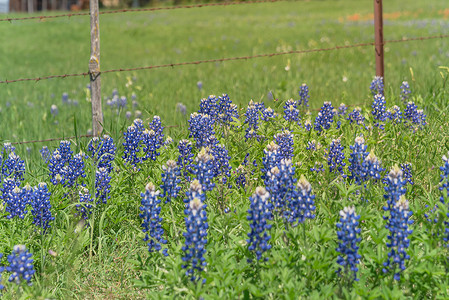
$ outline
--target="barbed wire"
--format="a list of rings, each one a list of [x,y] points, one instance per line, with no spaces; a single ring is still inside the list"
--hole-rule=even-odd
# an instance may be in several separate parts
[[[108,14],[112,14],[132,12],[145,12],[165,10],[183,9],[194,8],[210,7],[217,6],[230,6],[244,4],[258,4],[263,3],[284,2],[288,1],[291,2],[300,1],[298,0],[256,0],[254,1],[248,1],[228,2],[210,3],[187,5],[178,6],[156,7],[149,8],[129,9],[125,9],[104,11],[100,11],[100,15]],[[4,18],[0,19],[0,23],[1,22],[9,21],[7,22],[17,21],[39,19],[39,20],[59,18],[65,17],[84,16],[90,15],[90,12],[81,12],[79,13],[71,13],[55,15],[34,16],[26,17],[8,18]]]
[[[326,48],[321,48],[302,50],[294,50],[281,52],[261,54],[246,56],[224,58],[201,60],[186,62],[156,65],[128,68],[111,69],[109,70],[101,71],[100,74],[103,74],[115,72],[124,72],[153,69],[191,65],[196,65],[205,63],[252,59],[256,58],[269,57],[292,54],[301,54],[337,50],[360,47],[375,46],[375,42],[371,42],[367,43],[363,43],[348,45],[337,46]],[[24,78],[0,81],[0,84],[5,84],[28,81],[37,81],[46,80],[54,78],[61,78],[83,76],[87,76],[91,74],[88,72],[81,73],[79,73],[56,75],[52,75],[32,78]],[[389,40],[384,41],[384,44],[404,42],[421,40],[425,40],[441,38],[448,38],[449,34],[441,35],[422,37],[408,38]]]
[[[93,137],[93,135],[91,134],[89,135],[83,135],[67,137],[53,138],[46,139],[42,140],[21,141],[22,142],[12,142],[10,143],[16,145],[18,144],[22,144],[37,143],[46,142],[57,141],[73,139],[80,138]]]

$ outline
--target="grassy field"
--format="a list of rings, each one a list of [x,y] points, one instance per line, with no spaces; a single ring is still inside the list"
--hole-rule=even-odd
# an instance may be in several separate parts
[[[50,184],[47,165],[40,159],[39,150],[45,144],[53,151],[59,143],[16,145],[16,151],[26,162],[25,182],[34,186],[43,180],[49,185],[54,222],[45,236],[32,223],[32,216],[9,219],[3,205],[0,220],[0,251],[4,265],[14,245],[25,244],[33,254],[36,273],[31,287],[24,285],[19,289],[3,275],[4,299],[130,299],[161,298],[248,299],[252,298],[295,299],[300,297],[317,299],[340,298],[445,299],[449,293],[448,251],[436,230],[444,227],[443,218],[435,225],[427,221],[426,216],[439,200],[441,156],[448,152],[447,90],[449,39],[386,44],[385,93],[388,108],[396,103],[404,109],[399,97],[401,81],[410,82],[413,100],[427,115],[427,126],[414,131],[403,124],[386,123],[384,131],[375,126],[370,106],[372,101],[369,85],[374,75],[374,51],[371,47],[220,63],[104,75],[102,79],[103,104],[106,131],[113,137],[118,148],[113,167],[109,205],[95,207],[86,228],[75,214],[78,200],[75,189]],[[372,5],[370,1],[325,1],[288,2],[139,13],[104,15],[100,19],[102,70],[295,50],[320,48],[373,41]],[[184,183],[179,197],[168,205],[161,203],[169,257],[148,252],[139,216],[141,195],[149,181],[161,185],[162,164],[178,157],[178,140],[188,137],[188,119],[191,112],[198,111],[201,98],[226,93],[239,108],[241,127],[226,130],[216,126],[217,136],[230,153],[232,189],[220,184],[207,194],[208,240],[206,258],[207,270],[200,275],[207,280],[205,284],[190,282],[181,268],[185,226],[183,201],[189,185]],[[294,154],[295,178],[306,175],[316,196],[316,218],[287,231],[279,215],[272,223],[269,262],[253,264],[246,261],[251,254],[247,247],[249,198],[261,184],[263,150],[275,134],[288,127],[294,134]],[[0,85],[0,125],[3,129],[1,141],[19,141],[85,134],[92,125],[87,90],[88,78],[67,78]],[[50,20],[1,22],[0,80],[87,71],[89,54],[89,20],[86,16]],[[389,249],[385,245],[388,233],[384,220],[384,183],[370,180],[363,189],[352,181],[329,172],[326,161],[331,140],[338,137],[344,146],[347,166],[354,137],[364,135],[368,151],[376,153],[383,165],[382,179],[395,164],[411,163],[414,183],[406,186],[410,209],[414,212],[409,255],[401,281],[395,282],[390,274],[382,274],[382,267]],[[298,99],[299,85],[307,83],[310,90],[310,107],[318,110],[326,100],[334,105],[364,103],[365,126],[356,126],[343,119],[341,127],[334,125],[326,132],[308,131],[284,121],[281,117],[260,127],[261,141],[245,140],[244,112],[250,99],[264,102],[282,115],[284,102],[291,98]],[[443,0],[413,1],[403,10],[403,0],[384,3],[385,39],[449,34],[448,6]],[[123,159],[123,133],[132,122],[139,109],[146,126],[158,114],[164,126],[181,125],[164,131],[175,143],[162,148],[156,161],[142,163],[137,173]],[[355,204],[361,227],[359,282],[344,281],[335,273],[338,241],[335,224],[339,221],[338,211]],[[258,166],[247,166],[247,184],[245,188],[235,187],[236,170],[247,154]],[[115,89],[129,100],[127,106],[118,112],[105,104]],[[95,187],[95,167],[91,160],[86,160],[84,184],[91,190]],[[88,139],[73,139],[71,148],[75,153],[87,150]],[[305,149],[312,139],[323,146],[315,151]],[[187,106],[186,116],[176,110],[177,102]],[[310,171],[317,164],[324,163],[325,172]],[[73,104],[62,103],[62,93],[67,93]],[[58,106],[58,115],[50,114],[52,104]],[[268,99],[270,90],[278,101]],[[132,118],[126,119],[126,111],[131,111]],[[133,93],[138,104],[132,107]],[[445,210],[433,212],[443,217]],[[312,111],[312,124],[317,113]]]

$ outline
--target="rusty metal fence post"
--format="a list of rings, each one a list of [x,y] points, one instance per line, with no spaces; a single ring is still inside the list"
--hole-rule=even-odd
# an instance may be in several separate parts
[[[91,38],[91,54],[89,62],[90,85],[91,89],[92,117],[92,132],[95,137],[98,137],[101,133],[103,129],[102,125],[103,123],[103,117],[101,101],[100,57],[100,39],[99,16],[99,7],[98,0],[90,0],[90,16]]]
[[[380,76],[384,79],[384,50],[383,27],[382,4],[382,0],[374,0],[374,19],[375,41],[375,45],[376,67],[376,76]]]

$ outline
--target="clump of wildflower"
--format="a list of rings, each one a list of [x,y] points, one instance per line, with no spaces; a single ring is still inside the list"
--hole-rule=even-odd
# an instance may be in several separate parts
[[[245,124],[248,124],[248,128],[244,131],[246,131],[245,137],[247,140],[253,138],[259,138],[257,131],[259,128],[259,109],[257,105],[251,100],[248,105],[247,109],[244,115],[245,115],[246,119],[245,120]]]
[[[441,179],[441,183],[442,183],[439,189],[442,193],[441,197],[440,198],[440,202],[444,205],[446,205],[445,200],[445,198],[449,198],[449,160],[447,156],[443,155],[442,159],[444,163],[444,165],[439,170],[443,173],[440,175]],[[444,232],[443,239],[447,244],[449,241],[449,223],[448,221],[444,221]],[[446,217],[449,217],[449,213],[447,213]],[[436,222],[439,220],[437,219],[434,221]],[[448,155],[449,157],[449,153],[448,151]]]
[[[47,184],[41,181],[34,189],[34,196],[31,202],[31,206],[32,208],[31,212],[34,218],[32,223],[41,228],[45,231],[51,227],[49,223],[56,218],[52,217],[51,210],[50,198],[51,194],[48,190]]]
[[[93,199],[87,188],[81,186],[79,192],[79,202],[80,203],[76,204],[76,209],[80,216],[85,220],[87,220],[89,216],[92,212],[91,210],[93,201]]]
[[[264,156],[262,160],[263,167],[261,171],[262,175],[261,177],[264,181],[270,177],[266,174],[271,171],[271,169],[279,164],[282,158],[279,147],[273,140],[270,144],[268,144],[264,150]],[[245,159],[246,161],[246,156]]]
[[[289,223],[294,227],[305,222],[306,219],[311,219],[315,218],[314,210],[316,209],[314,200],[316,195],[312,195],[312,189],[311,185],[307,179],[302,174],[297,184],[295,192],[292,198],[288,204],[289,210],[284,213],[284,216]]]
[[[427,124],[426,121],[426,116],[423,112],[423,110],[417,108],[416,104],[414,102],[410,101],[407,105],[406,109],[404,111],[404,117],[408,120],[413,124],[420,126],[424,126]]]
[[[350,124],[355,123],[358,125],[364,125],[365,118],[362,114],[362,111],[360,107],[355,107],[352,112],[349,113],[346,119],[349,120]]]
[[[239,114],[238,112],[237,105],[233,104],[232,103],[232,102],[227,94],[223,94],[223,95],[218,97],[218,122],[223,125],[228,126],[233,120],[233,118],[239,118]]]
[[[33,195],[31,186],[28,184],[22,189],[16,186],[12,183],[8,183],[6,178],[4,186],[5,185],[9,187],[13,187],[8,194],[4,194],[3,198],[6,205],[5,210],[8,214],[7,218],[10,219],[16,217],[23,219],[27,212],[26,206],[33,200]]]
[[[370,178],[374,179],[375,180],[379,180],[381,177],[380,172],[382,172],[385,170],[381,167],[379,159],[377,157],[374,153],[375,152],[370,152],[366,158],[364,163],[365,171],[366,176],[365,177],[366,180]]]
[[[410,218],[413,212],[409,210],[409,204],[404,195],[401,195],[397,202],[393,206],[389,207],[390,216],[387,220],[386,228],[391,232],[387,237],[388,238],[387,247],[391,249],[388,255],[388,260],[383,264],[384,266],[383,272],[386,273],[393,270],[395,280],[400,280],[400,273],[405,270],[405,260],[411,259],[410,258],[406,251],[410,243],[408,237],[412,232],[408,226],[414,222]]]
[[[340,253],[337,259],[337,263],[341,266],[337,271],[340,275],[342,272],[348,275],[352,272],[354,281],[358,281],[357,275],[358,269],[357,265],[359,264],[361,256],[358,253],[359,247],[358,245],[362,239],[359,237],[361,230],[358,228],[360,216],[356,214],[354,207],[346,207],[340,211],[340,223],[337,223],[337,235],[339,240],[339,244],[336,251]]]
[[[305,107],[309,107],[309,104],[308,104],[310,96],[309,95],[309,90],[308,86],[304,83],[300,86],[299,94],[300,100],[299,98],[298,105],[302,105]]]
[[[163,133],[164,127],[162,126],[160,117],[156,115],[157,116],[154,116],[152,121],[149,124],[149,129],[154,131],[155,132],[156,138],[155,148],[158,149],[164,144],[164,135]]]
[[[377,76],[375,76],[372,82],[371,81],[370,89],[373,96],[379,94],[384,95],[384,86],[383,77]]]
[[[13,247],[13,251],[11,255],[8,255],[7,259],[9,264],[6,268],[6,271],[11,273],[11,274],[8,280],[10,282],[14,282],[18,285],[20,285],[24,279],[30,286],[31,284],[31,280],[35,272],[33,264],[32,254],[27,250],[25,245],[17,245]]]
[[[112,162],[114,161],[117,148],[116,147],[112,138],[105,134],[102,138],[95,137],[89,142],[87,151],[88,151],[90,157],[94,159],[94,161],[97,165],[98,168],[106,168],[110,173],[112,169]]]
[[[341,141],[338,139],[333,139],[328,150],[328,156],[327,160],[330,172],[333,172],[341,174],[345,179],[346,177],[345,173],[344,175],[343,167],[346,165],[344,161],[345,160],[345,156],[343,152],[344,148],[341,144]]]
[[[208,115],[213,123],[215,123],[218,117],[219,112],[218,111],[218,103],[219,99],[214,95],[211,95],[207,98],[205,98],[201,99],[200,104],[200,108],[198,112],[198,113],[206,115]]]
[[[277,145],[279,145],[279,150],[280,158],[283,159],[292,159],[294,150],[293,145],[294,147],[293,135],[290,131],[286,130],[285,130],[280,133],[276,134],[274,137],[274,139]]]
[[[181,172],[186,181],[190,181],[190,178],[189,173],[193,170],[191,170],[193,159],[192,147],[192,143],[188,140],[184,139],[179,142],[178,148],[179,154],[177,164],[181,170]]]
[[[99,168],[96,172],[95,188],[96,190],[95,197],[97,200],[97,204],[107,204],[107,200],[111,199],[110,198],[110,192],[111,186],[110,184],[111,178],[107,169],[102,167],[103,168]]]
[[[265,108],[262,112],[262,120],[266,122],[270,122],[269,121],[274,119],[277,115],[271,107],[267,107],[269,108]]]
[[[284,119],[289,122],[293,122],[298,123],[300,118],[298,107],[298,102],[292,99],[288,100],[287,100],[283,108],[284,108]]]
[[[5,178],[12,177],[15,181],[20,182],[22,182],[24,178],[23,178],[25,171],[25,162],[13,151],[11,151],[3,162],[2,169],[2,177]]]
[[[360,185],[362,183],[366,180],[366,172],[364,162],[368,154],[366,151],[367,147],[363,138],[359,136],[355,140],[355,144],[349,148],[353,151],[350,155],[349,162],[350,162],[349,169],[350,174],[349,178],[355,180],[356,184]]]
[[[47,165],[50,159],[51,155],[51,154],[47,146],[43,146],[41,150],[39,151],[41,155],[42,158]]]
[[[286,211],[288,207],[288,203],[294,198],[295,190],[294,192],[296,180],[298,179],[294,178],[295,170],[292,164],[291,160],[282,159],[279,165],[272,168],[267,174],[266,184],[266,188],[270,195],[271,203],[275,209],[280,210],[282,215]]]
[[[140,145],[141,145],[144,128],[142,120],[136,119],[131,126],[128,127],[126,132],[124,132],[124,137],[125,141],[123,144],[124,148],[124,152],[123,159],[128,163],[135,167],[141,162],[141,158],[138,155],[140,151]]]
[[[377,122],[375,125],[382,129],[383,129],[383,126],[378,122],[384,122],[386,119],[386,103],[385,98],[382,94],[378,94],[374,96],[374,99],[372,105],[372,114]]]
[[[403,171],[397,166],[392,167],[389,173],[386,178],[385,182],[387,186],[384,189],[386,193],[384,197],[387,201],[387,206],[382,208],[386,211],[391,211],[398,201],[400,197],[406,193],[406,189],[405,188],[406,184],[406,180],[403,179]]]
[[[248,250],[255,252],[257,260],[261,260],[263,253],[269,250],[272,246],[268,243],[271,238],[269,231],[272,225],[267,222],[272,220],[271,208],[269,202],[270,194],[266,189],[262,187],[257,187],[255,193],[250,199],[251,204],[248,213],[247,219],[250,223],[251,231],[248,235]],[[268,257],[263,260],[268,260]]]
[[[191,114],[189,121],[189,130],[190,132],[189,137],[193,137],[197,148],[205,147],[208,146],[208,139],[215,134],[213,127],[213,121],[209,115],[204,114],[200,114],[195,112]]]
[[[143,146],[142,151],[145,155],[141,158],[143,162],[144,161],[150,159],[155,161],[160,154],[161,153],[157,151],[160,147],[161,146],[158,141],[158,137],[156,132],[154,130],[150,129],[151,130],[145,129],[142,134],[142,144]]]
[[[400,165],[400,167],[403,172],[403,177],[408,183],[412,185],[414,184],[413,180],[413,176],[412,171],[411,164],[407,163],[404,163]]]
[[[197,157],[194,164],[192,164],[192,172],[196,177],[201,185],[204,191],[210,191],[216,186],[212,181],[214,174],[213,167],[214,169],[214,161],[213,163],[214,157],[208,152],[211,151],[207,148],[202,148]]]
[[[231,176],[230,171],[232,168],[229,163],[229,162],[231,158],[228,154],[228,151],[224,145],[215,145],[211,150],[211,154],[213,157],[213,171],[214,177],[222,176],[221,177],[223,185],[224,184],[228,181],[226,180]]]
[[[345,116],[347,112],[348,107],[343,103],[342,102],[338,108],[337,112],[338,116]]]
[[[198,198],[194,198],[186,205],[185,216],[186,232],[183,234],[185,238],[185,244],[182,248],[184,255],[182,258],[183,262],[182,268],[187,269],[186,274],[190,279],[192,281],[196,281],[200,279],[200,273],[203,271],[207,264],[204,257],[206,250],[205,246],[207,243],[207,231],[208,227],[206,211],[206,205]]]
[[[329,129],[333,120],[335,112],[334,113],[334,108],[331,103],[332,102],[324,102],[324,103],[319,112],[318,111],[318,115],[315,120],[314,125],[314,129],[319,132]]]
[[[401,99],[404,104],[407,103],[411,93],[410,88],[410,87],[407,81],[403,81],[400,87],[401,91],[400,94]]]
[[[141,193],[141,198],[142,196],[140,211],[142,212],[139,216],[143,219],[142,230],[145,234],[144,242],[148,241],[149,252],[160,251],[162,248],[161,244],[166,244],[167,242],[163,237],[164,231],[161,224],[163,220],[160,216],[161,207],[159,205],[161,201],[158,199],[159,193],[153,183],[148,183],[145,189],[145,193]],[[164,256],[168,255],[166,247],[162,252]]]
[[[402,113],[397,105],[394,105],[394,106],[388,109],[386,113],[386,117],[394,123],[392,124],[397,124],[401,122],[402,117]]]
[[[171,198],[176,198],[181,188],[179,185],[181,181],[179,177],[180,177],[180,172],[179,168],[174,160],[168,160],[166,164],[162,167],[163,171],[162,175],[162,183],[161,187],[163,191],[162,197],[166,198],[165,203],[171,202]]]

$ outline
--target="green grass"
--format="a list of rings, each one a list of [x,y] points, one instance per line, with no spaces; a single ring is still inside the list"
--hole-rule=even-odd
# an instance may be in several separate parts
[[[385,131],[360,127],[344,123],[341,129],[332,128],[323,134],[294,127],[296,178],[305,173],[317,197],[317,218],[307,222],[305,238],[301,227],[285,232],[281,219],[274,222],[268,263],[255,266],[245,262],[249,254],[246,248],[248,198],[262,182],[260,178],[262,151],[275,133],[288,125],[281,119],[260,129],[266,140],[245,142],[244,127],[220,138],[229,151],[234,169],[242,162],[246,152],[259,163],[245,189],[228,188],[225,200],[232,213],[223,214],[220,206],[221,188],[208,194],[209,239],[206,256],[207,270],[201,275],[208,280],[205,285],[190,283],[181,268],[184,221],[182,198],[188,186],[171,206],[161,205],[170,256],[166,258],[148,253],[141,230],[139,216],[140,194],[149,180],[161,185],[162,164],[177,157],[176,142],[182,138],[187,138],[187,118],[174,110],[177,102],[185,103],[188,113],[198,110],[200,99],[209,95],[227,93],[243,112],[249,100],[263,101],[281,113],[284,100],[297,97],[298,86],[306,81],[310,88],[312,108],[319,108],[325,100],[331,100],[333,105],[367,103],[364,113],[371,125],[369,84],[374,74],[374,51],[371,47],[220,63],[215,63],[127,73],[102,75],[103,96],[110,96],[114,88],[128,98],[128,111],[132,93],[136,93],[143,120],[158,114],[164,125],[182,125],[166,131],[176,143],[162,150],[158,161],[143,163],[141,172],[136,173],[123,164],[122,132],[130,123],[123,111],[118,115],[103,103],[105,115],[105,127],[119,147],[112,177],[111,199],[106,207],[97,210],[91,218],[92,226],[80,231],[74,207],[78,202],[77,197],[64,197],[64,193],[76,192],[49,184],[52,192],[51,202],[55,220],[49,233],[42,239],[29,214],[23,219],[7,219],[3,208],[0,220],[0,252],[4,253],[2,264],[15,244],[26,244],[33,254],[37,271],[33,285],[19,290],[9,283],[4,298],[111,299],[177,298],[317,298],[444,298],[449,288],[446,263],[447,252],[424,215],[439,199],[438,185],[442,155],[448,152],[448,111],[446,83],[449,72],[439,67],[447,65],[448,39],[386,44],[386,95],[388,106],[399,103],[399,86],[404,79],[411,84],[413,100],[428,114],[428,125],[415,133],[404,127],[388,124]],[[101,16],[101,53],[102,70],[283,51],[309,49],[373,41],[373,27],[364,17],[372,12],[371,1],[305,1],[110,15]],[[412,163],[415,184],[408,187],[407,197],[414,212],[409,260],[402,282],[391,284],[391,275],[382,275],[381,266],[387,255],[385,244],[387,232],[383,219],[383,185],[371,182],[362,195],[370,200],[364,203],[349,180],[340,181],[327,171],[318,174],[309,170],[316,162],[324,162],[325,151],[332,138],[341,137],[347,159],[355,136],[361,133],[365,136],[369,151],[375,151],[385,168],[405,162]],[[86,99],[87,78],[68,78],[0,85],[0,125],[3,129],[0,138],[6,142],[85,134],[91,125],[90,104]],[[1,23],[0,80],[87,71],[89,55],[89,20],[86,16],[50,20]],[[403,10],[403,1],[384,2],[385,22],[385,39],[449,34],[449,21],[440,11],[448,7],[442,0],[408,2],[407,13],[392,19],[393,13]],[[337,240],[335,229],[339,209],[354,204],[361,218],[362,231],[360,281],[348,289],[336,274]],[[43,144],[17,145],[17,151],[27,164],[26,182],[34,186],[41,181],[48,182],[47,169],[37,153]],[[61,96],[64,91],[80,104],[76,107],[61,104]],[[86,150],[87,139],[72,140],[72,151]],[[324,145],[316,153],[306,150],[306,143],[313,139]],[[87,160],[87,187],[93,187],[92,164]],[[52,104],[58,105],[59,114],[53,117],[49,111]],[[276,102],[267,100],[269,90],[280,100]],[[356,13],[362,17],[360,21],[348,20]],[[53,150],[58,143],[43,143]],[[201,92],[196,85],[198,81],[204,82]],[[56,257],[47,253],[54,250]]]

